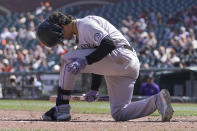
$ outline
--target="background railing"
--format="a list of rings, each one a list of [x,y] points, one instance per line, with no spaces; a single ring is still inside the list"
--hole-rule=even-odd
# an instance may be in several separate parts
[[[56,89],[58,85],[59,76],[59,72],[48,72],[23,72],[7,73],[3,73],[5,72],[0,73],[0,80],[1,86],[0,97],[14,99],[12,98],[31,99],[46,99],[50,96],[56,94]],[[151,72],[153,72],[155,81],[160,87],[162,89],[168,89],[171,95],[177,97],[190,97],[194,98],[197,97],[197,71],[194,67],[192,68],[187,68],[183,69],[177,68],[172,68],[158,69],[154,68],[148,69],[141,69],[139,77],[136,82],[134,91],[134,95],[137,96],[139,95],[139,89],[142,83],[146,80],[146,76]],[[81,74],[77,76],[77,77],[74,89],[73,90],[73,94],[82,94],[86,92],[90,89],[91,81],[90,74]],[[105,80],[103,78],[102,84],[99,90],[101,95],[107,95],[107,92]]]

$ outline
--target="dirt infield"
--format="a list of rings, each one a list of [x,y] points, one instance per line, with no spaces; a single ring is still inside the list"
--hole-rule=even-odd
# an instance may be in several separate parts
[[[116,122],[112,119],[110,115],[96,114],[72,114],[72,118],[71,121],[67,122],[50,122],[42,121],[40,118],[43,112],[27,111],[14,111],[0,110],[0,129],[16,129],[21,130],[28,129],[37,130],[35,129],[48,130],[73,130],[98,131],[115,130],[119,131],[132,130],[139,131],[137,130],[144,131],[150,131],[177,130],[182,131],[187,130],[196,131],[197,129],[197,117],[174,117],[171,122],[165,122],[163,123],[159,121],[161,117],[154,117],[154,116],[137,119],[125,122]]]

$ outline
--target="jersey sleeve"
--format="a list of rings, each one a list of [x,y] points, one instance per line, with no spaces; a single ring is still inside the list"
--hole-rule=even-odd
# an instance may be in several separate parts
[[[95,22],[89,22],[85,24],[84,23],[83,30],[82,30],[84,34],[84,40],[88,43],[93,44],[97,46],[99,46],[103,38],[109,34],[97,23]]]

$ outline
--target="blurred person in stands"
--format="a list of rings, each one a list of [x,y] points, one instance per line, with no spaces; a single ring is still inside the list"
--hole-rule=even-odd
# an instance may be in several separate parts
[[[25,24],[27,19],[24,13],[21,13],[19,17],[21,18],[18,19],[18,23],[21,24]]]
[[[174,34],[170,28],[168,27],[166,27],[162,35],[163,35],[163,39],[166,40],[168,40],[172,38]]]
[[[26,25],[22,25],[21,29],[20,27],[18,33],[19,38],[24,38],[22,39],[26,38],[27,30],[25,26]]]
[[[4,66],[3,62],[0,61],[0,72],[2,72],[2,69]]]
[[[193,28],[189,28],[189,37],[188,35],[187,39],[191,44],[193,46],[194,50],[197,49],[197,41],[195,37],[194,29]]]
[[[154,48],[156,48],[157,42],[157,40],[154,32],[150,32],[150,36],[149,34],[150,37],[147,43],[148,46]]]
[[[159,52],[161,56],[160,59],[161,63],[165,65],[166,63],[167,65],[168,55],[168,54],[165,47],[164,46],[160,46],[159,48]]]
[[[6,85],[6,89],[4,90],[6,90],[6,94],[4,94],[6,98],[16,98],[21,96],[21,91],[22,89],[20,83],[15,75],[11,75],[9,78],[8,85]]]
[[[169,41],[169,46],[175,50],[177,52],[181,52],[182,48],[180,45],[179,39],[178,36],[176,36],[172,37]]]
[[[46,8],[43,2],[40,2],[40,6],[36,8],[35,14],[38,15],[40,15]]]
[[[172,66],[173,67],[179,67],[180,59],[176,52],[172,47],[170,51],[169,54],[170,52],[169,58],[168,58],[170,63]]]
[[[35,18],[34,14],[30,12],[27,12],[27,21],[28,23],[33,22],[33,21]],[[34,27],[34,23],[32,23],[33,25]]]
[[[12,41],[8,41],[8,42],[5,47],[4,51],[4,55],[10,62],[12,65],[12,60],[14,59],[16,50],[15,47],[14,42]]]
[[[35,75],[34,75],[30,77],[29,81],[31,88],[30,87],[31,91],[31,94],[33,98],[37,98],[41,95],[43,87],[41,82],[39,81]]]
[[[156,26],[158,22],[157,21],[156,13],[152,10],[150,10],[149,14],[151,25]]]
[[[40,6],[36,8],[35,14],[37,15],[41,15],[44,11],[52,11],[53,9],[50,3],[47,1],[48,2],[43,3],[45,2],[40,2]]]
[[[149,40],[149,34],[145,31],[141,33],[139,38],[139,42],[137,46],[138,48],[142,48],[146,46],[147,47],[148,47],[147,44]]]
[[[2,72],[13,72],[14,71],[13,68],[9,63],[8,59],[3,59],[3,67],[1,68]]]
[[[179,43],[182,48],[186,48],[188,46],[187,43],[187,37],[189,34],[189,32],[187,32],[185,27],[182,26],[180,29],[180,34],[178,35],[178,39]]]
[[[7,38],[11,38],[12,37],[11,33],[7,27],[5,27],[1,33],[0,37],[1,37],[2,40],[6,40]]]
[[[45,2],[46,11],[50,11],[49,12],[53,10],[52,6],[51,6],[50,2],[46,1],[48,2]]]
[[[65,54],[66,52],[66,50],[62,47],[64,46],[58,45],[57,44],[56,53],[57,55],[61,56]]]
[[[144,31],[147,27],[147,25],[144,18],[140,18],[139,21],[138,29],[141,31]]]
[[[11,75],[9,79],[9,84],[12,86],[17,86],[17,79],[15,75]]]
[[[36,36],[35,29],[31,27],[29,27],[27,31],[26,38],[30,40],[35,39],[36,39]]]
[[[10,30],[11,35],[10,33],[11,39],[15,40],[18,35],[18,32],[17,32],[15,27],[12,27]]]
[[[25,49],[22,51],[22,52],[24,56],[22,61],[23,61],[24,64],[30,64],[31,63],[32,57],[30,55],[29,50]]]
[[[15,98],[16,97],[15,92],[16,94],[16,89],[17,83],[16,76],[15,75],[11,75],[9,78],[8,85],[5,86],[7,87],[3,90],[7,90],[3,92],[6,92],[4,95],[5,98]]]
[[[158,23],[158,24],[162,24],[163,23],[162,16],[162,15],[159,11],[156,16]]]
[[[139,94],[145,96],[151,96],[156,94],[160,92],[160,88],[159,85],[154,82],[154,78],[153,73],[150,73],[147,78],[146,82],[144,82],[141,86],[140,91],[139,89]]]
[[[52,64],[51,66],[49,63],[48,64],[45,58],[41,58],[41,62],[38,68],[36,69],[39,71],[47,71],[47,70],[49,66],[49,64],[51,68]],[[52,63],[55,64],[55,63],[56,62]]]
[[[131,28],[134,22],[133,23],[132,16],[127,16],[127,19],[123,19],[122,22],[123,26],[128,27],[126,28]]]

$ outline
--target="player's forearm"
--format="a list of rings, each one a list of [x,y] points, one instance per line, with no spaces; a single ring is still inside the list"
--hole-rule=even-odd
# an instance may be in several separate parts
[[[93,52],[87,56],[86,57],[87,63],[90,64],[94,63],[102,59],[110,53],[115,49],[115,45],[111,37],[110,36],[106,36],[101,42],[99,47]]]

